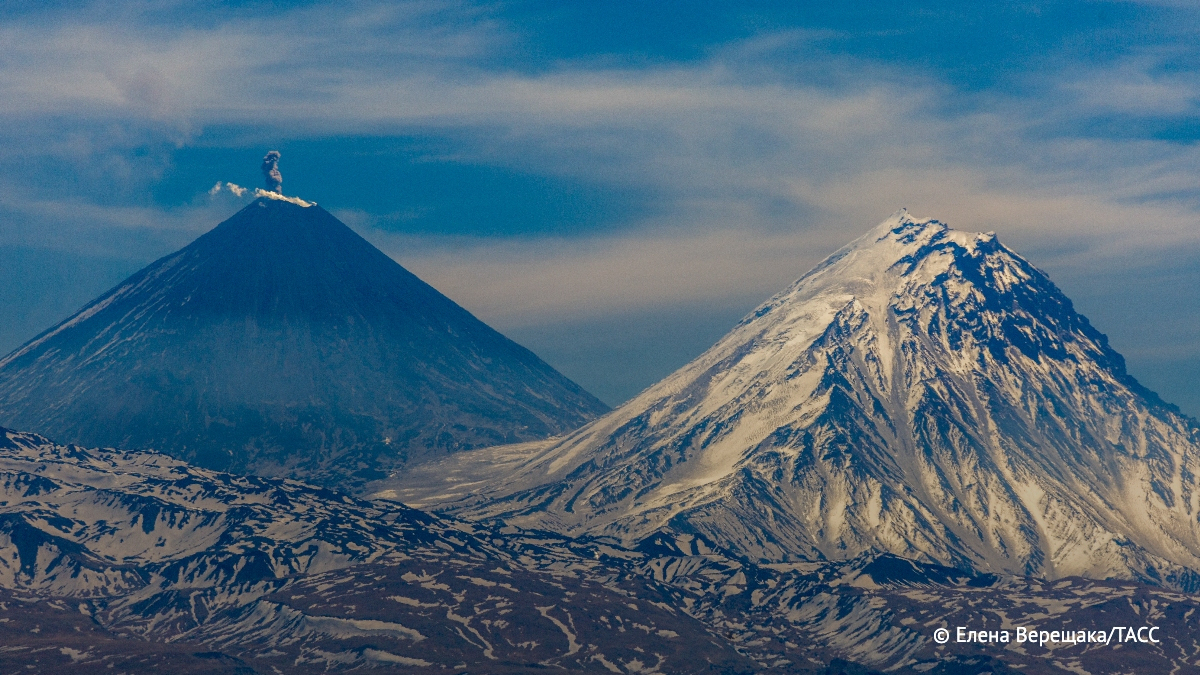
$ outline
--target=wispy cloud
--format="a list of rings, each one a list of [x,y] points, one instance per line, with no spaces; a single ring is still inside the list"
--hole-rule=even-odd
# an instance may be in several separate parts
[[[229,215],[231,208],[240,204],[232,195],[215,195],[181,207],[166,209],[158,206],[97,204],[66,193],[34,195],[4,185],[0,190],[0,247],[18,247],[43,250],[54,250],[98,258],[140,261],[145,263],[184,245]]]
[[[705,59],[632,65],[619,59],[565,60],[534,68],[518,68],[521,34],[489,9],[450,1],[319,6],[255,15],[221,12],[167,20],[133,10],[114,18],[29,18],[0,27],[0,141],[0,168],[11,188],[0,188],[11,215],[4,239],[58,241],[67,221],[96,235],[138,223],[147,231],[196,232],[215,211],[203,200],[167,213],[140,195],[169,167],[173,150],[218,127],[283,138],[356,134],[428,134],[447,139],[447,159],[610,185],[648,188],[658,201],[654,213],[610,231],[567,238],[417,238],[391,233],[374,214],[338,211],[363,232],[466,306],[510,326],[552,315],[768,295],[827,253],[902,206],[967,229],[997,230],[1001,238],[1065,268],[1126,252],[1199,246],[1200,148],[1143,134],[1094,134],[1087,129],[1095,121],[1195,117],[1200,83],[1187,71],[1169,69],[1170,51],[1146,50],[1105,61],[1071,61],[1058,69],[1021,76],[1012,88],[965,92],[948,85],[935,70],[917,70],[824,48],[837,31],[779,30],[713,48]],[[79,191],[64,199],[61,185],[39,192],[51,175],[67,176]]]

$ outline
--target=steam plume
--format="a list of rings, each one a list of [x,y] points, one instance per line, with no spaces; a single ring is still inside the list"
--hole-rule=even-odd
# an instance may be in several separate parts
[[[277,192],[263,190],[257,187],[254,191],[254,198],[268,198],[274,200],[292,203],[306,208],[315,204],[315,202],[311,202],[295,197],[285,196]]]
[[[220,193],[223,188],[227,188],[229,192],[241,198],[247,189],[231,182],[223,183],[221,181],[217,181],[213,188],[208,191],[208,195],[216,195]]]
[[[282,177],[278,167],[278,162],[280,158],[280,152],[273,150],[267,153],[264,158],[261,167],[267,189],[274,192],[281,194]]]

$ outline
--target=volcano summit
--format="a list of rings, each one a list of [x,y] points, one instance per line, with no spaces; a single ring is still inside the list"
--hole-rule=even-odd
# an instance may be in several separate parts
[[[385,474],[402,463],[470,448],[537,439],[572,430],[606,410],[606,406],[528,351],[496,332],[383,254],[318,205],[262,197],[186,247],[149,265],[75,314],[0,360],[0,424],[33,430],[59,440],[83,445],[155,449],[208,468],[285,476],[349,488]]]
[[[1200,446],[1197,425],[1128,376],[1122,359],[1043,273],[988,234],[971,234],[901,212],[824,261],[786,290],[760,306],[706,353],[618,409],[559,440],[460,454],[381,488],[382,495],[471,517],[499,517],[520,526],[614,536],[630,546],[653,535],[707,540],[745,559],[768,562],[846,560],[871,551],[987,572],[1048,577],[1130,578],[1196,589],[1200,567]]]

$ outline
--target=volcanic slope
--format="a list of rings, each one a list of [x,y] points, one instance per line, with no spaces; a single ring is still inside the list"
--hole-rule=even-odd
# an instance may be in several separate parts
[[[869,551],[962,568],[1048,577],[1126,578],[1195,589],[1200,562],[1200,493],[1197,489],[1197,425],[1129,377],[1121,357],[1044,274],[988,234],[968,234],[900,212],[832,256],[756,310],[702,356],[609,414],[561,439],[462,454],[377,486],[378,494],[472,518],[498,517],[520,526],[613,536],[630,545],[656,532],[700,537],[744,559],[759,561],[845,560]]]
[[[350,489],[410,461],[469,448],[532,440],[571,431],[608,408],[521,346],[505,338],[383,254],[319,206],[260,198],[186,247],[149,265],[75,314],[0,360],[0,422],[80,445],[155,449],[207,468],[291,477]]]

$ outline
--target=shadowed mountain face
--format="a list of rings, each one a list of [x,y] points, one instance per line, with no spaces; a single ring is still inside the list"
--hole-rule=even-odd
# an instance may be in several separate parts
[[[1195,424],[1126,374],[1123,360],[1044,274],[988,234],[964,233],[901,212],[835,254],[745,319],[705,354],[613,412],[561,439],[457,455],[380,486],[381,494],[471,517],[501,517],[517,525],[612,536],[632,544],[657,532],[699,535],[752,561],[844,560],[872,551],[963,568],[1049,577],[1132,578],[1194,590],[1200,581],[1200,445]]]
[[[71,317],[0,360],[0,423],[34,430],[60,440],[84,445],[156,449],[205,467],[294,477],[349,488],[406,462],[470,448],[536,439],[570,431],[606,410],[603,404],[525,349],[493,330],[380,252],[320,207],[261,198],[183,249],[148,266]]]

